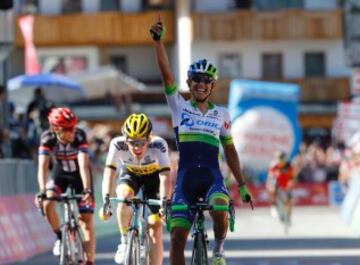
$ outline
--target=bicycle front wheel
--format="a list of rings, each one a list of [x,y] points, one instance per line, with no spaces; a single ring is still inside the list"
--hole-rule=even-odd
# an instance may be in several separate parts
[[[73,231],[74,237],[75,255],[75,259],[76,257],[77,264],[81,264],[86,261],[85,255],[85,251],[84,242],[79,230],[77,229]]]
[[[127,248],[126,256],[125,261],[125,265],[139,265],[140,259],[140,246],[139,242],[138,233],[136,230],[131,230],[129,233]]]
[[[140,249],[140,265],[149,265],[149,237],[147,233],[142,240],[141,242]]]
[[[62,230],[62,236],[60,252],[60,260],[59,264],[62,265],[76,265],[75,250],[74,252],[75,247],[74,242],[74,238],[72,233],[68,226],[69,225],[64,225],[63,229]]]
[[[197,233],[194,237],[193,247],[191,263],[193,265],[208,265],[207,246],[205,235],[201,233]]]

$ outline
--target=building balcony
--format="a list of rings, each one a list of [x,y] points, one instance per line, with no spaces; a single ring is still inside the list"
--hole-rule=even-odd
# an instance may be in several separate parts
[[[342,38],[343,31],[342,26],[342,10],[322,11],[309,11],[298,9],[267,12],[245,11],[235,11],[223,13],[192,13],[194,41],[277,40],[312,39],[335,39]],[[69,46],[92,45],[100,46],[109,45],[141,45],[152,44],[148,32],[149,26],[158,18],[158,10],[138,13],[105,12],[93,13],[85,13],[50,16],[39,15],[35,17],[34,35],[35,45],[39,47],[44,46]],[[161,11],[161,17],[168,30],[164,41],[172,43],[175,39],[175,16],[173,11]],[[23,39],[18,27],[16,33],[16,46],[23,46]]]
[[[350,83],[349,78],[345,77],[335,78],[327,77],[329,78],[314,78],[292,79],[276,80],[276,82],[294,83],[300,85],[300,103],[333,103],[337,101],[345,100],[349,99],[350,95]],[[219,104],[227,104],[228,102],[230,79],[219,79],[217,86],[214,90],[212,96],[213,101]]]
[[[285,40],[308,39],[335,39],[342,38],[343,32],[342,13],[341,9],[328,11],[309,11],[298,9],[285,10],[268,12],[244,11],[238,11],[222,13],[198,13],[193,15],[194,37],[195,41],[214,41],[259,40]]]
[[[109,45],[139,45],[152,43],[149,33],[149,27],[158,19],[158,11],[148,11],[150,12],[136,13],[106,12],[98,13],[87,13],[73,14],[54,16],[36,16],[34,26],[34,39],[36,47],[47,46],[69,46],[92,45],[100,46]],[[168,30],[165,38],[165,42],[173,42],[175,33],[174,26],[174,16],[172,11],[161,11],[161,18]],[[22,35],[17,26],[15,44],[20,47],[24,46]]]

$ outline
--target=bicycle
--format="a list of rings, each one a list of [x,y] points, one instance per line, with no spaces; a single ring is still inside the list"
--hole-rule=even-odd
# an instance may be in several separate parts
[[[282,190],[278,187],[275,192],[275,200],[276,210],[278,214],[281,223],[283,224],[284,228],[284,234],[288,234],[291,223],[291,209],[289,205],[286,205],[286,201],[288,197],[288,196],[287,192]]]
[[[75,207],[73,202],[83,198],[83,194],[75,194],[73,189],[71,189],[70,193],[63,193],[58,196],[52,197],[47,197],[43,199],[39,198],[39,202],[41,214],[45,216],[43,205],[43,200],[56,201],[62,203],[62,218],[63,222],[61,226],[61,234],[62,236],[60,250],[60,258],[59,265],[79,265],[83,264],[86,260],[85,256],[85,252],[84,241],[80,231],[80,226],[78,222],[78,217],[76,212]]]
[[[176,205],[167,205],[166,210],[167,229],[169,230],[169,223],[172,210],[173,211],[184,211],[189,209],[195,211],[195,218],[192,229],[192,233],[193,243],[191,261],[191,265],[209,265],[208,250],[208,246],[209,242],[204,222],[205,222],[205,217],[204,212],[210,210],[217,211],[221,211],[228,212],[229,228],[232,233],[234,230],[235,218],[233,202],[231,199],[229,205],[210,205],[206,202],[201,201],[203,200],[198,200],[198,202],[193,205],[178,204]]]
[[[149,243],[148,224],[146,220],[147,212],[145,206],[162,206],[162,201],[155,199],[142,199],[135,197],[131,199],[124,199],[115,197],[113,198],[106,198],[105,201],[109,200],[110,201],[120,203],[124,203],[131,207],[132,207],[133,211],[129,229],[129,232],[127,245],[127,249],[125,257],[125,265],[149,265]],[[108,211],[107,207],[104,207],[104,211]],[[109,201],[104,203],[109,206]]]

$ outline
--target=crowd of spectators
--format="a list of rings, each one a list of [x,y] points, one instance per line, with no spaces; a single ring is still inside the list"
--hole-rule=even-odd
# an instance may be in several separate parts
[[[4,101],[4,92],[3,88],[0,88],[0,98],[2,113],[0,131],[0,157],[27,159],[36,159],[37,155],[37,149],[40,133],[48,127],[47,118],[47,113],[54,105],[52,102],[46,99],[41,88],[34,89],[34,96],[28,105],[26,111],[22,112],[17,112],[14,104],[10,101]]]
[[[302,142],[299,154],[294,158],[293,163],[294,168],[296,173],[296,177],[298,182],[325,182],[333,180],[337,180],[339,171],[339,167],[342,160],[343,154],[346,150],[343,145],[339,145],[335,146],[331,145],[326,146],[322,145],[320,141],[316,140],[308,144]]]

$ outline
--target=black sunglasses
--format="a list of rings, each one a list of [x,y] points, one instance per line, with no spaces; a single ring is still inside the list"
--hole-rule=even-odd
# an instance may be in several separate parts
[[[205,75],[195,75],[190,79],[193,81],[197,83],[202,83],[200,82],[207,84],[209,84],[215,80],[209,76]]]
[[[126,140],[127,143],[133,147],[143,147],[149,142],[146,140]]]

